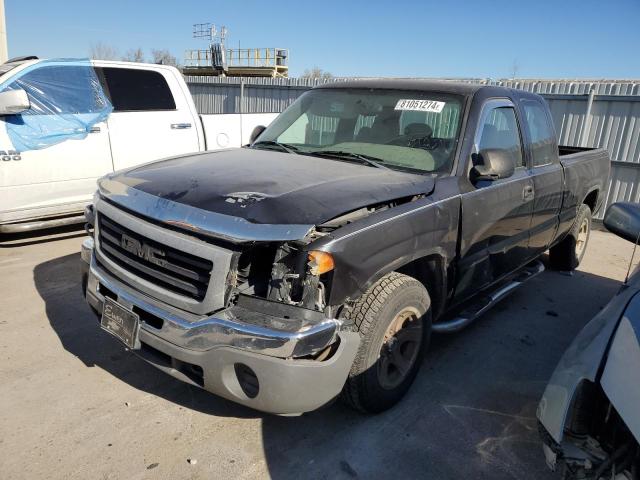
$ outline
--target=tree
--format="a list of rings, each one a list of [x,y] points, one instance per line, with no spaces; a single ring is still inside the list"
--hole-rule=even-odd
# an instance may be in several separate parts
[[[101,42],[96,43],[91,45],[89,52],[90,58],[96,60],[118,60],[118,53],[116,48],[112,46],[105,44]]]
[[[176,57],[171,54],[168,50],[164,49],[159,50],[155,49],[151,51],[153,59],[153,62],[158,64],[169,65],[176,67],[179,65]]]
[[[330,72],[323,70],[317,66],[310,69],[306,69],[300,78],[309,79],[313,79],[328,80],[334,78]]]
[[[136,49],[129,49],[126,53],[122,58],[122,60],[132,62],[136,62],[140,63],[145,62],[145,56],[143,50],[139,47]]]

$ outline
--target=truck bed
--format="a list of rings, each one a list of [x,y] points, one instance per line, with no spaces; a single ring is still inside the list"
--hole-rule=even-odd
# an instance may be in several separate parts
[[[558,146],[559,152],[559,156],[562,157],[573,154],[585,152],[593,150],[598,150],[598,148],[586,147],[570,146],[566,146],[560,145]]]
[[[606,195],[607,185],[610,169],[610,158],[607,149],[566,146],[559,146],[559,159],[564,169],[565,177],[563,208],[563,218],[561,223],[574,217],[578,206],[590,195],[597,195],[592,204],[587,201],[595,214],[604,202]]]

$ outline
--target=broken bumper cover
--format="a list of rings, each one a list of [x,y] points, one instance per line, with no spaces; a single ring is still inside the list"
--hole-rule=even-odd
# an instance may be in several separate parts
[[[81,252],[84,288],[87,301],[96,312],[101,312],[105,291],[125,307],[142,313],[139,336],[141,349],[132,351],[158,368],[183,381],[203,388],[217,395],[258,410],[279,414],[293,414],[314,410],[329,402],[340,393],[354,359],[359,343],[359,335],[354,332],[340,331],[341,322],[332,318],[310,323],[300,319],[277,317],[250,309],[251,303],[244,307],[233,307],[207,317],[193,315],[165,304],[132,289],[110,275],[97,264],[93,250],[93,243],[91,238],[84,240]],[[332,355],[323,362],[300,358],[320,351],[331,345],[338,345]]]

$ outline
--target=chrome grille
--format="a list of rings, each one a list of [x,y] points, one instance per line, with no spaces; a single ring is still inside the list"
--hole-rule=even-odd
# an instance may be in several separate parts
[[[161,244],[129,229],[100,213],[98,217],[98,229],[99,249],[105,257],[123,269],[160,287],[170,291],[199,301],[203,300],[207,292],[213,266],[213,262]]]

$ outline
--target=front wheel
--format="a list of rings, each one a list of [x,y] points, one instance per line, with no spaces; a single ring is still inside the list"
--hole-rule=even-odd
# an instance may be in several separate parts
[[[342,393],[343,400],[350,406],[358,410],[369,413],[381,412],[391,407],[401,399],[412,384],[419,369],[423,353],[429,342],[431,329],[430,300],[427,289],[414,278],[394,272],[384,276],[369,289],[355,304],[348,315],[361,335],[361,343],[348,378]]]
[[[558,244],[552,247],[549,251],[549,258],[551,266],[555,269],[560,270],[572,270],[578,267],[584,256],[590,235],[592,216],[591,210],[588,205],[582,204],[579,208],[576,218],[572,227],[565,238]]]

